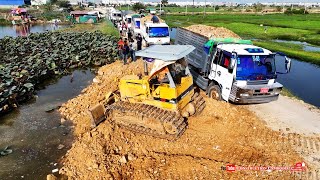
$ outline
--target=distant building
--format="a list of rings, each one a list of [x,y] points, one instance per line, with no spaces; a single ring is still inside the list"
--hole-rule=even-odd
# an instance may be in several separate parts
[[[42,5],[47,3],[48,2],[50,1],[48,0],[31,0],[31,4],[34,5]]]

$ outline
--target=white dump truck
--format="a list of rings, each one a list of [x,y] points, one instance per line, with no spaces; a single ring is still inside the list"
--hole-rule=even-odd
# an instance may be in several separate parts
[[[110,20],[113,22],[119,22],[123,20],[123,16],[121,11],[117,10],[115,10],[111,12],[110,15]]]
[[[140,17],[134,17],[136,18],[132,18],[131,31],[132,29],[133,35],[134,36],[138,36],[136,35],[141,34],[141,22]]]
[[[277,75],[275,63],[275,58],[277,54],[284,57],[284,60],[286,71],[282,73],[289,73],[291,65],[291,60],[282,53],[273,53],[266,49],[252,45],[252,41],[228,38],[210,39],[202,35],[183,28],[178,28],[175,44],[188,45],[192,45],[197,48],[187,56],[187,60],[196,85],[198,86],[206,92],[208,96],[218,100],[223,100],[241,104],[256,103],[263,103],[277,100],[283,86],[280,83],[276,82]]]
[[[170,43],[170,35],[169,26],[161,19],[157,16],[153,15],[148,15],[148,16],[141,18],[141,25],[140,27],[142,35],[144,40],[144,44],[147,46],[156,44],[161,45],[169,45]]]
[[[125,22],[127,26],[127,28],[131,29],[132,23],[132,14],[127,14],[125,17]]]

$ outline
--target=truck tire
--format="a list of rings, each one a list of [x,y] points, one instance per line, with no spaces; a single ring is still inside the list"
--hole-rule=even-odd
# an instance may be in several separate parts
[[[149,45],[145,39],[144,40],[144,45],[145,47],[149,47]]]
[[[220,101],[222,99],[221,96],[221,89],[218,85],[212,84],[211,84],[208,89],[207,93],[210,98]]]

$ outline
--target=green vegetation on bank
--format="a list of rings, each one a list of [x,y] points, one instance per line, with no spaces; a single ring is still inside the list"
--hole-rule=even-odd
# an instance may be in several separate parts
[[[10,25],[13,24],[9,21],[5,19],[1,19],[0,17],[0,25]]]
[[[120,37],[118,30],[115,28],[111,22],[107,20],[108,21],[104,21],[94,24],[76,24],[68,28],[65,28],[58,31],[67,32],[71,31],[74,32],[83,32],[88,31],[92,32],[93,31],[97,31],[97,30],[102,32],[103,34],[107,34],[112,35],[118,37]]]
[[[233,31],[239,35],[243,38],[256,39],[263,39],[267,40],[271,39],[275,39],[292,40],[308,42],[311,44],[320,45],[320,14],[297,15],[275,14],[262,15],[250,14],[217,14],[203,15],[167,15],[163,17],[169,25],[169,26],[174,27],[188,26],[192,24],[204,24],[212,26],[216,26],[225,27]]]
[[[315,64],[320,65],[320,53],[318,52],[314,52],[304,51],[302,45],[300,45],[289,43],[267,41],[261,42],[263,41],[254,41],[254,43],[255,45],[263,47],[272,51],[278,51],[283,52],[289,56],[289,57],[296,58],[303,61],[310,62]]]
[[[298,99],[300,99],[300,98],[294,95],[291,91],[284,87],[283,88],[280,94],[284,96],[290,97]]]
[[[102,33],[106,34],[108,34],[118,37],[120,37],[119,31],[117,30],[111,22],[111,21],[108,20],[103,22],[99,24],[98,25],[98,31],[99,29]]]

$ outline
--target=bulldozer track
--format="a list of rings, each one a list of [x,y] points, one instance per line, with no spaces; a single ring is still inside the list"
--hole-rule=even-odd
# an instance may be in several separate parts
[[[111,116],[110,120],[113,122],[112,116],[112,112],[117,111],[123,114],[130,113],[138,117],[150,118],[155,119],[165,125],[173,126],[177,133],[160,133],[153,129],[136,124],[127,124],[114,122],[123,128],[135,132],[156,137],[166,139],[171,141],[177,139],[183,134],[187,127],[187,123],[185,119],[177,112],[172,111],[163,109],[150,105],[139,103],[132,103],[124,101],[118,101],[106,107],[107,111]],[[203,97],[199,93],[195,93],[192,98],[192,101],[195,105],[196,112],[195,115],[197,115],[201,113],[205,107],[205,101]]]
[[[178,138],[182,135],[185,130],[187,126],[187,124],[181,115],[177,113],[172,111],[162,109],[154,106],[144,104],[136,103],[132,103],[123,101],[119,101],[107,107],[112,111],[117,111],[124,114],[127,113],[132,113],[137,116],[141,116],[147,118],[152,118],[157,120],[161,122],[161,124],[165,124],[166,123],[171,125],[176,128],[177,132],[174,134],[165,133],[161,133],[161,134],[155,130],[142,126],[135,124],[125,124],[114,122],[117,124],[121,127],[129,130],[135,132],[156,137],[170,140],[174,140]],[[111,116],[111,120],[112,122],[112,118]]]
[[[301,149],[301,150],[315,153],[318,152],[320,152],[320,137],[307,137],[294,133],[290,133],[292,134],[288,134],[286,137],[290,143],[292,145],[296,147],[300,147]]]
[[[197,115],[201,113],[205,107],[206,103],[205,105],[205,101],[203,97],[197,92],[196,91],[192,97],[192,99],[195,105],[196,111],[195,115]]]

